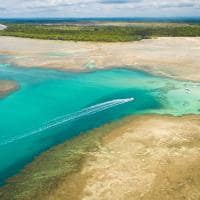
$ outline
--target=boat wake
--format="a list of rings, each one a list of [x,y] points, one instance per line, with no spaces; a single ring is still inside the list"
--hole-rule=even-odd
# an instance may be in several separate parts
[[[30,136],[32,136],[49,129],[52,128],[57,127],[64,124],[74,121],[86,116],[92,115],[99,112],[115,107],[119,105],[124,104],[129,102],[134,101],[134,98],[126,98],[124,99],[116,99],[102,103],[97,104],[83,109],[77,112],[58,117],[54,119],[43,124],[40,128],[33,131],[28,132],[28,133],[17,137],[13,137],[8,140],[1,142],[0,145],[1,146],[11,143],[12,143]]]

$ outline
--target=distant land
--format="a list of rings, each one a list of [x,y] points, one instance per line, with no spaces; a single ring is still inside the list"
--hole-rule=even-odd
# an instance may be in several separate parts
[[[195,37],[200,36],[200,18],[197,17],[193,18],[186,18],[181,18],[27,18],[5,19],[0,19],[0,24],[3,24],[7,26],[7,29],[0,31],[0,36],[11,36],[28,38],[39,39],[55,40],[78,41],[106,42],[121,42],[138,41],[144,39],[148,39],[158,37]]]

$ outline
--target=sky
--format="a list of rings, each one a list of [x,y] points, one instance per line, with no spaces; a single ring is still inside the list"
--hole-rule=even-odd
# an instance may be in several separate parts
[[[73,17],[71,18],[78,17],[76,18],[85,17],[183,17],[187,17],[200,16],[200,0],[0,0],[0,18],[27,17]]]

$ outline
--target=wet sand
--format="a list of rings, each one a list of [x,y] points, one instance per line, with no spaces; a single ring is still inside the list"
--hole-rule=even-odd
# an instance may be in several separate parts
[[[0,98],[3,97],[16,90],[18,87],[17,83],[13,81],[4,80],[0,80]]]
[[[31,199],[44,200],[92,200],[94,199],[103,200],[107,199],[112,200],[161,200],[177,200],[187,199],[196,200],[200,198],[200,116],[193,115],[189,116],[179,117],[151,115],[145,116],[133,116],[104,126],[51,149],[40,156],[20,174],[10,180],[8,185],[0,189],[0,198],[6,200],[27,200]]]
[[[0,54],[8,54],[12,55],[9,61],[14,64],[26,67],[30,67],[34,66],[77,71],[84,70],[98,69],[114,67],[122,67],[126,66],[132,68],[140,69],[149,71],[155,74],[163,75],[179,79],[195,81],[200,81],[200,37],[165,37],[125,43],[103,43],[59,41],[54,41],[30,39],[10,37],[6,37],[0,36]]]

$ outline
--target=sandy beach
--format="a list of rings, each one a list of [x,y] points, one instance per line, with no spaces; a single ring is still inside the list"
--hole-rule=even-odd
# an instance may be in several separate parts
[[[200,79],[200,37],[165,37],[125,43],[98,43],[86,42],[54,41],[7,37],[2,36],[0,39],[1,48],[0,49],[0,54],[7,54],[14,55],[10,58],[10,62],[20,66],[29,67],[45,67],[59,69],[78,71],[83,70],[99,69],[113,67],[122,67],[126,66],[132,68],[145,70],[156,74],[163,75],[179,79],[189,80],[198,82]]]
[[[13,81],[1,80],[0,81],[0,98],[7,95],[13,91],[14,91],[16,90],[18,86],[16,85],[18,84]]]
[[[0,30],[3,30],[7,28],[7,26],[0,24]]]
[[[42,154],[19,175],[10,180],[9,184],[0,190],[0,197],[5,200],[9,199],[18,200],[40,199],[57,200],[94,200],[92,199],[128,200],[132,199],[137,200],[153,200],[190,199],[195,200],[200,198],[200,159],[199,155],[200,151],[200,117],[195,115],[180,117],[149,115],[141,116],[128,117],[120,121],[109,124],[74,139],[56,147]]]

